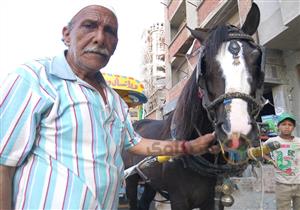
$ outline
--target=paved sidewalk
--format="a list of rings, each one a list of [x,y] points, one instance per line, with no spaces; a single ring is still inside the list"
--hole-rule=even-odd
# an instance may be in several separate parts
[[[275,185],[274,176],[274,170],[273,166],[269,165],[263,165],[262,168],[256,168],[256,167],[252,170],[251,166],[244,172],[244,177],[232,178],[233,181],[237,184],[238,188],[232,195],[235,201],[233,206],[224,208],[227,210],[276,210],[276,203],[274,189]],[[166,204],[156,204],[156,210],[171,210],[170,205]],[[262,195],[262,188],[264,188],[264,192]],[[261,180],[263,180],[263,186],[261,181]]]
[[[235,202],[233,206],[225,208],[227,210],[276,210],[276,205],[275,194],[273,193],[264,193],[263,198],[262,200],[262,197],[261,192],[240,191],[236,191],[233,195]]]
[[[276,210],[276,203],[274,190],[275,186],[274,175],[274,170],[273,166],[269,165],[263,165],[262,168],[255,168],[253,169],[250,167],[246,170],[243,177],[237,177],[232,179],[238,188],[232,195],[235,201],[233,206],[224,208],[227,210]],[[170,205],[161,203],[152,203],[152,207],[151,210],[171,210]],[[162,198],[157,197],[158,200],[161,200]],[[264,192],[262,195],[262,187]],[[263,179],[263,185],[261,184]]]
[[[263,199],[263,208],[261,208],[261,193],[259,192],[240,191],[236,191],[233,195],[235,201],[234,205],[230,207],[226,207],[225,210],[276,210],[276,204],[275,197],[274,193],[265,193]],[[171,210],[170,205],[166,204],[158,204],[157,203],[156,208],[152,208],[154,209],[160,210]]]
[[[269,165],[262,165],[262,168],[256,168],[252,169],[250,165],[246,171],[245,170],[244,177],[231,179],[237,184],[238,188],[233,194],[235,201],[232,207],[224,208],[227,210],[276,210],[276,203],[274,189],[275,189],[274,170],[273,166]]]

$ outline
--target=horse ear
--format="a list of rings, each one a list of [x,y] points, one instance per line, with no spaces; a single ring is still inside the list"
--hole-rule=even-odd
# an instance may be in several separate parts
[[[186,26],[189,31],[191,32],[192,36],[198,40],[202,43],[206,40],[209,34],[209,29],[203,29],[199,28],[191,29],[190,27]]]
[[[257,30],[260,20],[260,11],[257,5],[258,4],[252,3],[252,6],[249,12],[243,25],[241,29],[244,33],[251,35],[253,35]]]

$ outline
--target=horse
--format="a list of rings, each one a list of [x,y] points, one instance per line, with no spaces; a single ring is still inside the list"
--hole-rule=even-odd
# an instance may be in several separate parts
[[[229,194],[221,187],[228,182],[230,176],[240,176],[250,162],[246,151],[251,147],[259,145],[259,130],[256,119],[264,104],[263,94],[264,72],[262,66],[264,58],[262,48],[254,42],[252,36],[256,31],[259,24],[260,16],[259,8],[254,2],[241,29],[232,25],[222,25],[209,29],[189,29],[193,37],[201,43],[200,53],[197,66],[183,88],[173,112],[164,120],[152,120],[146,119],[134,123],[134,127],[137,133],[146,138],[163,140],[168,139],[181,139],[190,140],[207,133],[215,132],[216,139],[215,144],[219,145],[221,152],[217,155],[208,153],[203,155],[183,155],[161,164],[155,164],[142,170],[126,179],[126,191],[129,202],[130,209],[148,209],[156,193],[159,192],[170,200],[171,208],[175,210],[187,210],[197,208],[202,210],[223,209]],[[123,156],[125,169],[141,161],[144,157],[133,155],[124,151]],[[137,196],[137,186],[141,176],[146,183],[144,191],[138,205]]]

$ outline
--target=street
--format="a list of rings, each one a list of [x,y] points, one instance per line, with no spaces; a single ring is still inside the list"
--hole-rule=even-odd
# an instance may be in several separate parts
[[[231,179],[235,182],[238,188],[232,195],[235,201],[231,207],[226,207],[225,210],[276,210],[276,205],[274,189],[274,171],[273,166],[269,165],[263,165],[262,169],[256,167],[252,170],[251,166],[246,170],[243,177],[235,177]],[[166,203],[153,202],[151,210],[171,210],[170,205]],[[158,200],[165,200],[161,196],[157,195],[156,198]],[[262,193],[262,188],[264,189],[264,193]],[[124,210],[127,208],[120,208],[120,209]],[[263,180],[263,186],[261,181],[261,180]]]

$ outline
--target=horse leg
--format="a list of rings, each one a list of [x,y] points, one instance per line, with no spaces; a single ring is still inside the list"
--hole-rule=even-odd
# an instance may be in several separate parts
[[[130,210],[136,210],[138,209],[137,204],[137,188],[139,179],[140,179],[138,175],[136,174],[129,176],[126,180],[126,194],[128,199],[129,205]]]
[[[173,201],[172,200],[170,201],[171,205],[171,209],[174,210],[192,210],[192,209],[186,202],[182,201],[183,202]]]
[[[175,192],[177,193],[172,193],[169,188],[168,194],[169,192],[171,208],[173,210],[192,210],[191,206],[190,206],[186,196],[181,193]]]
[[[215,201],[213,195],[212,197],[208,199],[201,205],[200,209],[203,210],[223,210],[223,208],[221,207],[223,207],[219,201]],[[215,202],[219,202],[219,204],[217,208],[216,207]]]
[[[141,197],[139,201],[138,209],[141,210],[148,210],[152,201],[154,198],[156,194],[156,192],[149,184],[145,184],[144,189],[144,190]]]

